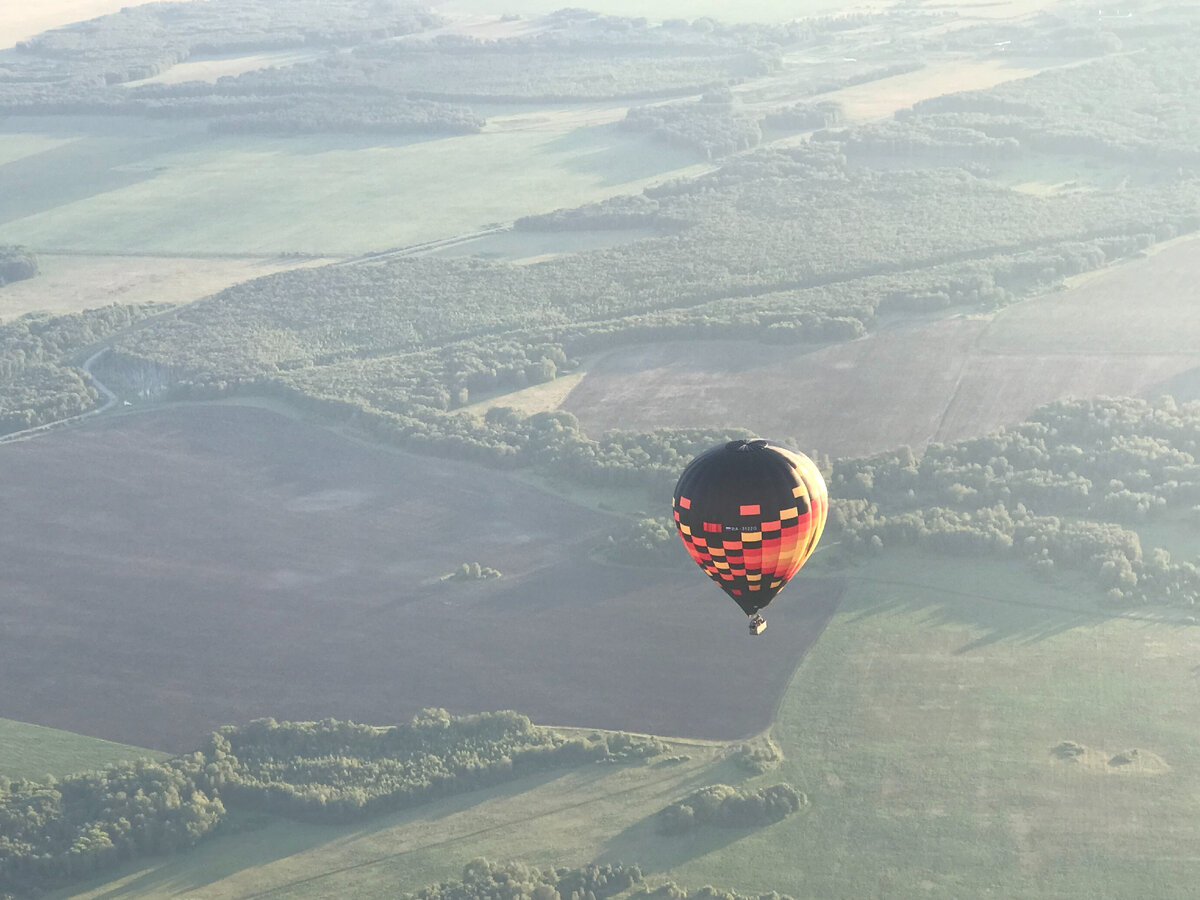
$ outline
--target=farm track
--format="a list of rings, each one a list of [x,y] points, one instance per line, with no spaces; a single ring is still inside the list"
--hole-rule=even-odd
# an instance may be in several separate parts
[[[105,346],[92,353],[80,367],[91,383],[106,401],[102,405],[74,416],[0,436],[0,444],[20,440],[55,429],[79,423],[103,414],[116,407],[119,402],[118,396],[103,384],[91,371],[91,366],[110,350],[110,346]]]

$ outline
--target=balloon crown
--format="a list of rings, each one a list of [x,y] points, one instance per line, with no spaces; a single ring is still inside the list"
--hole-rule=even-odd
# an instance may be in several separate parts
[[[752,450],[759,450],[763,449],[767,446],[768,441],[760,439],[750,441],[741,439],[727,443],[724,449],[740,452],[746,452]]]

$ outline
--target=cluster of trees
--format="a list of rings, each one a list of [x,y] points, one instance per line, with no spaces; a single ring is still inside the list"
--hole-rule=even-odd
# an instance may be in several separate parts
[[[482,566],[478,561],[468,563],[464,561],[449,577],[454,580],[472,581],[477,580],[490,580],[502,577],[502,573],[495,568]]]
[[[13,245],[0,245],[0,287],[12,282],[31,278],[38,274],[39,269],[37,257],[31,250],[25,247]]]
[[[317,133],[424,134],[463,134],[479,132],[485,123],[484,119],[465,107],[438,102],[387,97],[343,97],[333,104],[327,99],[300,95],[294,98],[272,98],[266,109],[223,115],[213,120],[209,129],[217,133],[267,133],[284,135]]]
[[[86,348],[139,320],[163,310],[162,304],[147,303],[138,305],[113,305],[74,314],[59,315],[32,313],[0,325],[0,435],[10,433],[76,415],[93,407],[100,397],[87,377],[73,362],[73,358]]]
[[[558,867],[542,869],[519,862],[496,863],[478,857],[465,865],[460,881],[438,883],[409,895],[405,900],[601,900],[628,891],[644,882],[639,867],[617,864],[591,864],[575,868]]]
[[[200,750],[162,763],[143,760],[66,778],[40,781],[0,779],[0,896],[29,896],[134,858],[177,851],[191,846],[223,825],[227,809],[270,811],[317,821],[346,821],[545,769],[597,761],[635,761],[660,754],[666,748],[658,739],[614,733],[567,736],[531,724],[528,719],[510,711],[453,718],[443,710],[429,708],[405,725],[381,729],[345,722],[289,723],[261,720],[244,727],[222,729]],[[628,879],[617,870],[595,867],[572,873],[559,870],[556,882],[599,898],[631,886],[641,875]]]
[[[740,745],[733,754],[733,758],[739,767],[754,775],[762,774],[776,767],[783,761],[784,757],[782,750],[770,737],[756,741]]]
[[[822,101],[801,101],[769,112],[762,119],[763,125],[776,131],[787,132],[824,128],[836,125],[842,121],[844,114],[843,106],[836,101],[824,100]]]
[[[947,553],[1011,556],[1026,560],[1047,576],[1058,569],[1078,570],[1095,580],[1113,604],[1161,603],[1192,606],[1200,595],[1200,568],[1191,561],[1176,562],[1161,548],[1144,553],[1137,532],[1126,527],[1164,516],[1194,517],[1200,498],[1200,404],[1177,404],[1168,397],[1155,404],[1130,398],[1054,403],[1038,411],[1028,423],[982,438],[950,445],[931,445],[920,458],[909,451],[835,463],[830,492],[839,498],[831,511],[832,525],[843,533],[842,545],[864,553],[895,545],[916,545]]]
[[[678,834],[700,826],[711,825],[722,827],[760,827],[778,822],[807,805],[807,797],[787,783],[779,783],[753,791],[722,784],[711,785],[698,789],[683,799],[664,808],[658,815],[658,826],[661,833]]]
[[[441,38],[420,44],[373,44],[352,55],[280,69],[264,69],[230,80],[230,88],[267,94],[302,90],[326,93],[369,92],[455,102],[558,102],[684,95],[770,72],[776,64],[770,54],[722,42],[672,44],[595,43],[590,36],[567,41],[542,36],[483,42],[459,38]]]
[[[144,760],[59,780],[32,781],[0,779],[0,895],[31,896],[139,856],[167,853],[190,847],[218,826],[226,813],[217,791],[232,771],[228,760],[213,760],[195,754],[162,763]]]
[[[577,765],[591,761],[628,761],[658,755],[666,748],[658,739],[596,732],[573,737],[532,725],[528,718],[509,711],[454,718],[441,709],[428,709],[417,715],[409,724],[380,728],[330,720],[314,723],[279,723],[269,719],[217,732],[202,752],[210,760],[237,760],[219,793],[228,808],[244,808],[318,821],[348,821],[422,803],[434,798],[486,786],[545,769]]]
[[[665,518],[645,517],[628,523],[615,534],[609,536],[603,549],[607,559],[617,564],[662,566],[676,564],[682,566],[684,562],[690,562],[679,547],[679,539],[672,522]]]
[[[631,107],[621,125],[628,130],[645,132],[666,143],[694,151],[707,161],[757,147],[763,137],[759,118],[747,111],[726,90],[706,93],[699,100],[649,106]]]
[[[838,131],[820,131],[813,139],[837,142],[851,158],[887,156],[941,165],[964,164],[977,161],[989,162],[1016,158],[1022,151],[1021,141],[1014,137],[994,137],[981,130],[956,121],[954,117],[921,117],[917,118],[899,118],[888,121],[866,124]]]

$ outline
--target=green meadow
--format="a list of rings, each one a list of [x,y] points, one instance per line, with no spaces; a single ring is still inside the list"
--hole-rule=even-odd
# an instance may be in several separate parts
[[[41,779],[48,775],[59,777],[100,768],[116,762],[147,757],[158,759],[165,758],[168,754],[36,725],[0,718],[0,777],[14,779],[18,778]]]
[[[355,255],[474,232],[490,224],[636,191],[668,174],[686,174],[696,161],[689,153],[658,146],[649,137],[622,132],[613,124],[581,124],[576,118],[548,116],[523,127],[436,139],[407,141],[347,136],[223,137],[153,122],[68,121],[47,132],[45,123],[9,119],[0,140],[0,188],[0,243],[18,243],[46,252],[197,255],[299,253],[323,255]]]

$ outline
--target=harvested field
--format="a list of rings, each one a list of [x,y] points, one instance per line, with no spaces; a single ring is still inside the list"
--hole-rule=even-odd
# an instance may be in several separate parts
[[[1077,277],[1067,291],[1022,303],[1001,312],[981,340],[981,348],[996,353],[1041,351],[1052,352],[1134,354],[1200,354],[1200,307],[1196,302],[1196,285],[1200,279],[1200,238],[1191,237],[1173,241],[1150,255]]]
[[[834,100],[842,104],[846,121],[852,123],[887,117],[922,100],[952,92],[987,89],[1002,83],[1034,75],[1048,67],[1023,65],[1004,60],[993,59],[984,61],[962,60],[934,63],[922,69],[848,87],[823,95],[822,99]]]
[[[365,447],[260,409],[205,405],[121,417],[0,447],[0,684],[0,716],[153,748],[188,750],[217,725],[269,715],[282,719],[346,718],[373,723],[400,722],[430,704],[459,712],[514,707],[543,722],[730,739],[766,728],[800,657],[818,636],[840,597],[841,582],[802,578],[770,618],[772,626],[761,640],[746,636],[740,615],[698,571],[606,567],[586,557],[615,521],[479,468]],[[474,559],[505,574],[494,582],[442,582],[439,577]]]
[[[795,438],[802,449],[816,448],[835,456],[861,455],[905,444],[918,447],[933,439],[977,337],[986,325],[986,320],[957,318],[883,332],[865,339],[805,353],[795,348],[741,341],[672,342],[618,350],[602,358],[568,397],[563,407],[576,415],[587,432],[660,427],[745,427],[777,439]]]
[[[131,304],[151,301],[183,304],[204,297],[237,283],[287,269],[326,263],[328,259],[290,259],[278,257],[215,258],[96,256],[38,254],[40,273],[36,277],[4,286],[0,291],[0,321],[7,321],[27,312],[38,311],[66,313],[118,303]]]
[[[1200,396],[1200,318],[1192,287],[1200,276],[1200,239],[1178,240],[1147,258],[1123,263],[1078,279],[1075,286],[1018,304],[993,317],[955,317],[882,330],[860,341],[809,351],[743,341],[675,342],[625,348],[602,357],[562,404],[591,432],[660,427],[744,427],[778,439],[795,438],[802,449],[817,447],[835,456],[863,455],[906,445],[915,447],[973,437],[1021,421],[1042,404],[1068,397],[1176,394],[1181,400]]]
[[[126,87],[134,87],[149,84],[177,84],[189,81],[197,81],[213,83],[225,76],[235,77],[246,72],[269,68],[281,68],[320,58],[324,52],[312,49],[289,49],[246,55],[234,54],[194,59],[175,65],[152,77],[122,83]]]

